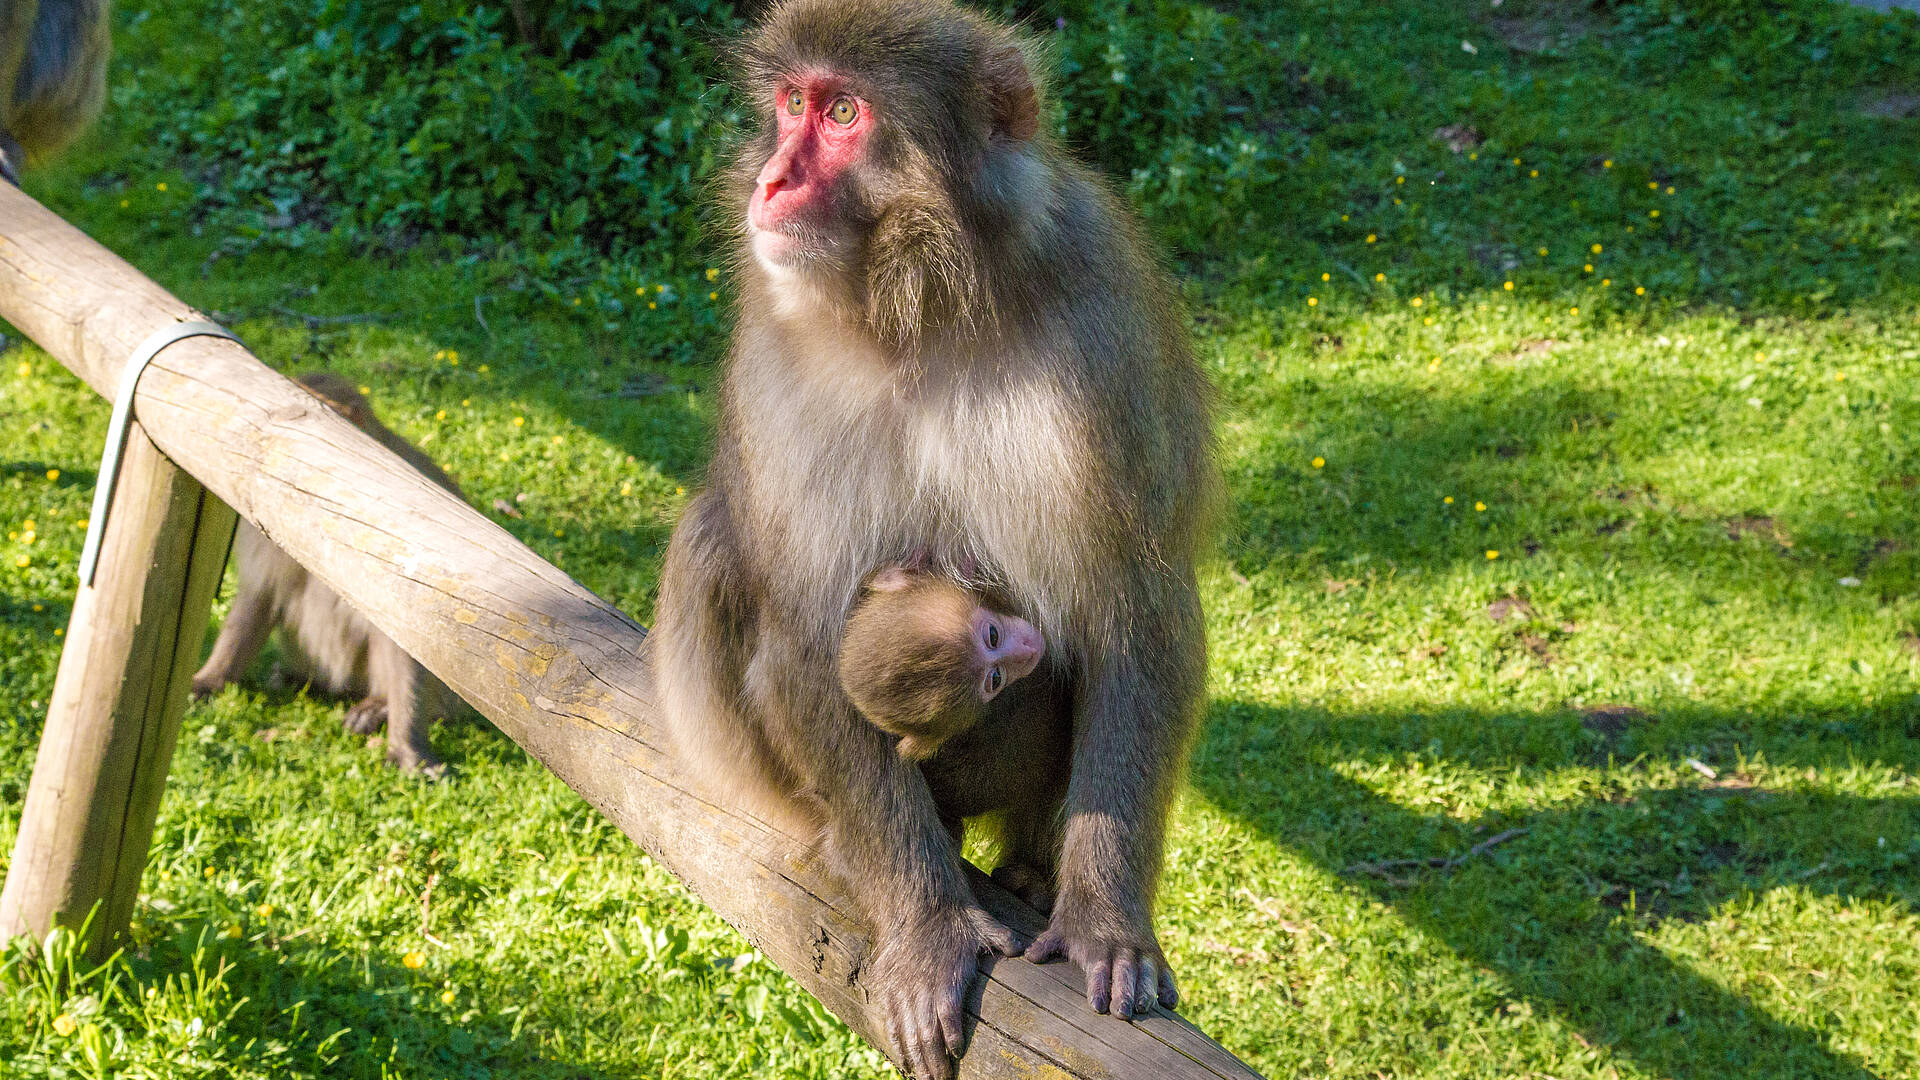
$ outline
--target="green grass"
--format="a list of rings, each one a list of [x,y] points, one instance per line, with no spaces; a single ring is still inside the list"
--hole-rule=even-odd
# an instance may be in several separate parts
[[[1201,353],[1224,396],[1220,439],[1234,508],[1205,576],[1214,669],[1209,716],[1173,831],[1159,921],[1193,1019],[1269,1076],[1920,1078],[1920,117],[1878,115],[1920,88],[1920,21],[1807,3],[1744,16],[1740,7],[1619,5],[1568,16],[1513,0],[1491,13],[1409,3],[1172,6],[1233,47],[1209,58],[1263,94],[1310,86],[1256,126],[1283,163],[1285,201],[1263,209],[1268,227],[1182,256]],[[0,981],[0,1076],[882,1076],[883,1063],[538,766],[484,725],[435,729],[457,780],[430,786],[391,774],[326,704],[255,681],[188,713],[125,962],[63,981],[15,950]],[[629,317],[524,290],[519,266],[437,252],[212,256],[185,174],[139,172],[108,131],[33,190],[193,304],[225,314],[265,361],[290,371],[329,366],[375,385],[381,415],[450,467],[473,501],[543,554],[630,612],[648,614],[660,551],[705,452],[715,307],[688,281]],[[17,345],[0,363],[0,852],[9,851],[66,619],[106,407],[37,350]],[[1429,138],[1447,123],[1471,123],[1488,137],[1471,161]],[[1509,829],[1527,830],[1448,869],[1379,863],[1458,856]],[[133,26],[122,53],[151,59],[171,41]],[[310,330],[284,312],[379,315]],[[1133,193],[1151,208],[1166,189],[1136,175]]]

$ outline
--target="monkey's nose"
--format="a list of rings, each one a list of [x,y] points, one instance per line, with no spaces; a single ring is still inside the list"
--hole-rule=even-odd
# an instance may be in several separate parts
[[[1010,639],[1004,652],[1002,663],[1010,677],[1015,679],[1030,675],[1044,655],[1045,647],[1044,640],[1037,630],[1027,627],[1015,628],[1009,635]]]

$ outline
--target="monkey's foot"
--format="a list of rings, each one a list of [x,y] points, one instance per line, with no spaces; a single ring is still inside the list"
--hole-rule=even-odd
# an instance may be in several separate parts
[[[1075,909],[1063,904],[1055,908],[1049,928],[1026,950],[1025,957],[1036,963],[1064,957],[1079,965],[1085,974],[1089,1004],[1098,1013],[1112,1013],[1123,1020],[1150,1013],[1156,1005],[1171,1010],[1179,1001],[1172,973],[1150,928],[1139,931],[1120,930],[1121,919],[1085,920],[1075,917]]]
[[[979,956],[990,951],[1009,956],[1018,954],[1020,944],[1013,932],[976,906],[892,930],[870,960],[868,982],[874,989],[896,1057],[915,1080],[951,1080],[956,1071],[955,1061],[968,1041],[964,1021],[964,997],[978,970]]]
[[[1048,870],[1025,863],[999,865],[991,874],[992,880],[1017,896],[1042,914],[1050,914],[1054,906],[1055,896],[1053,877]]]
[[[192,699],[197,702],[202,701],[218,692],[227,684],[228,680],[222,676],[196,674],[190,683],[190,692]]]
[[[349,732],[356,734],[370,734],[380,730],[388,723],[388,708],[386,700],[381,697],[368,697],[350,707],[343,718],[343,727]]]

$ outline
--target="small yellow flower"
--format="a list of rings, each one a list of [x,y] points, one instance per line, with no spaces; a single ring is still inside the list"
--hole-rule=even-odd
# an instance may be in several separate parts
[[[1341,221],[1345,222],[1349,221],[1349,215],[1345,214],[1341,214]]]
[[[1668,186],[1665,190],[1665,194],[1671,195],[1675,194],[1675,188],[1672,186]]]
[[[233,923],[228,925],[222,933],[223,937],[236,940],[242,937],[244,933],[243,928],[237,923]]]
[[[1397,197],[1393,199],[1393,204],[1397,206],[1403,205],[1402,200]]]
[[[130,200],[122,199],[119,204],[121,208],[128,208],[130,205]]]
[[[553,532],[553,536],[556,538],[564,538],[564,531],[555,529]]]
[[[1496,560],[1499,556],[1499,551],[1496,549],[1489,549],[1484,553],[1487,560]]]
[[[524,416],[515,416],[512,421],[512,424],[516,427],[522,427],[525,425],[526,421]]]
[[[1658,183],[1654,181],[1649,181],[1647,186],[1650,190],[1658,188]]]
[[[29,517],[22,522],[22,528],[29,533],[35,532],[37,526],[37,520]]]
[[[1477,500],[1474,505],[1475,512],[1484,512],[1487,508],[1485,503]]]
[[[168,190],[167,182],[157,182],[155,186],[157,191],[164,192]]]
[[[1635,290],[1635,295],[1640,296],[1644,296],[1646,291],[1644,287],[1640,286],[1636,286]]]
[[[457,353],[451,353],[448,358],[448,362],[450,366],[458,366],[460,361]]]
[[[15,368],[17,377],[25,378],[30,376],[32,372],[31,365],[27,362],[23,361]]]
[[[1510,292],[1515,289],[1515,285],[1513,281],[1509,280],[1504,282],[1503,289]]]
[[[564,438],[560,435],[554,435],[552,438],[552,443],[556,445],[562,444]]]
[[[1649,211],[1649,217],[1656,219],[1660,217],[1660,212],[1657,208]]]
[[[1583,272],[1590,273],[1594,271],[1594,267],[1592,263],[1588,263],[1583,265]]]
[[[477,367],[477,372],[484,374],[490,372],[490,365],[483,363]]]
[[[470,407],[470,399],[462,399],[461,404],[462,407]]]
[[[31,557],[26,555],[21,555],[16,557],[15,562],[16,567],[24,569],[30,567],[31,563]]]
[[[1544,247],[1537,248],[1537,254],[1541,257],[1546,257],[1548,254],[1548,248]]]
[[[1402,176],[1396,177],[1396,184],[1405,184],[1405,178],[1403,174]]]
[[[663,284],[656,284],[654,288],[655,294],[660,294],[664,293],[666,286]]]
[[[1377,272],[1374,280],[1377,282],[1384,282],[1386,279],[1384,272]]]
[[[1441,357],[1434,357],[1427,366],[1430,372],[1437,372],[1441,366]]]
[[[1631,225],[1627,225],[1625,231],[1629,234],[1635,233],[1635,227]]]
[[[577,297],[571,298],[571,306],[578,307],[581,303],[581,298]]]
[[[642,286],[637,286],[634,291],[637,296],[644,296],[646,293],[646,289],[644,285]]]
[[[440,999],[443,1004],[449,1006],[453,1005],[457,999],[455,991],[451,989],[446,989],[440,994]],[[708,272],[713,274],[713,271]]]
[[[647,306],[649,310],[657,310],[657,302],[649,301]]]
[[[46,479],[50,481],[57,481],[61,475],[61,471],[57,468],[53,468],[46,471]]]
[[[719,297],[718,291],[712,291],[708,294],[710,301],[717,301]]]
[[[42,612],[44,609],[44,605],[40,603],[35,603],[31,605],[32,611],[36,613]]]
[[[720,271],[716,268],[708,268],[705,272],[705,279],[710,282],[717,281]]]
[[[455,364],[459,363],[459,353],[455,350],[449,350],[448,355],[451,362]]]
[[[1330,281],[1330,273],[1326,272],[1323,272],[1320,277],[1321,281],[1326,282]]]
[[[1377,239],[1377,234],[1369,233],[1364,241],[1369,244],[1375,243]]]
[[[620,494],[623,496],[627,496],[631,494],[632,486],[630,482],[622,482],[620,489]]]
[[[437,362],[446,358],[446,350],[437,350],[432,356],[432,360]]]
[[[53,631],[54,636],[59,637],[64,635],[64,628],[57,627]]]
[[[1601,281],[1601,285],[1604,287],[1610,287],[1610,278],[1603,278]]]
[[[1602,244],[1598,243],[1593,243],[1590,248],[1590,251],[1594,254],[1600,254],[1604,250]]]
[[[1451,495],[1443,497],[1443,504],[1450,505],[1454,502],[1454,498]]]
[[[1846,374],[1843,370],[1835,373],[1834,377],[1836,381],[1844,381],[1846,378]]]
[[[436,412],[435,416],[436,420],[443,421],[447,419],[448,414],[446,410],[442,409]]]
[[[1312,467],[1316,469],[1323,468],[1326,463],[1324,457],[1317,456],[1312,459],[1311,463]]]
[[[1755,353],[1755,361],[1765,362],[1767,354],[1763,351]]]
[[[1537,178],[1539,175],[1539,169],[1532,169],[1529,174],[1530,178]]]
[[[1411,306],[1420,307],[1423,303],[1423,298],[1419,296],[1416,296],[1411,298],[1409,302]]]
[[[1434,324],[1436,320],[1430,316],[1423,320],[1424,325],[1430,326]]]
[[[1612,159],[1604,159],[1601,166],[1606,169],[1610,169],[1613,167],[1613,163]]]
[[[1477,152],[1469,152],[1469,161],[1477,161]]]
[[[211,866],[203,867],[203,877],[210,878],[214,875],[215,869]]]
[[[63,1013],[55,1018],[52,1025],[55,1032],[62,1037],[70,1036],[78,1029],[78,1022],[71,1014]]]
[[[1311,296],[1308,297],[1306,302],[1309,307],[1317,306],[1318,302],[1317,298]]]
[[[371,388],[365,384],[358,387],[360,394],[365,395],[371,395]]]
[[[1512,159],[1512,164],[1515,166],[1519,166],[1522,162],[1521,158],[1517,157]]]
[[[275,912],[275,906],[269,903],[262,903],[256,907],[255,912],[257,918],[264,919],[271,917]]]
[[[406,968],[418,970],[426,965],[426,956],[418,950],[411,950],[403,955],[401,962]]]
[[[677,496],[686,494],[684,487],[676,487],[675,493]]]
[[[1576,306],[1570,308],[1570,315],[1577,316],[1579,315],[1579,311],[1580,309]]]

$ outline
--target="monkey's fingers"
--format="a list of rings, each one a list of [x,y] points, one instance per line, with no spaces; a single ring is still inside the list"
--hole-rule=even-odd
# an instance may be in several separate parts
[[[1137,991],[1142,973],[1140,953],[1135,949],[1122,947],[1114,950],[1112,963],[1111,1000],[1113,1014],[1122,1020],[1131,1020],[1139,1012]]]
[[[1027,944],[1016,931],[1002,923],[983,909],[975,908],[969,914],[971,922],[985,949],[1002,956],[1017,956],[1022,954]]]
[[[1159,970],[1158,993],[1159,1004],[1165,1009],[1172,1010],[1177,1006],[1179,999],[1178,991],[1170,968],[1163,964]]]
[[[1140,960],[1139,969],[1133,992],[1133,1010],[1136,1015],[1144,1017],[1153,1011],[1157,1003],[1156,987],[1160,968],[1152,955],[1142,953]]]
[[[1086,965],[1085,971],[1089,1003],[1096,1013],[1108,1014],[1112,1000],[1110,992],[1110,983],[1112,968],[1110,960],[1104,956]]]
[[[1064,933],[1051,927],[1039,936],[1027,949],[1024,954],[1026,959],[1037,964],[1063,958],[1067,955]]]

